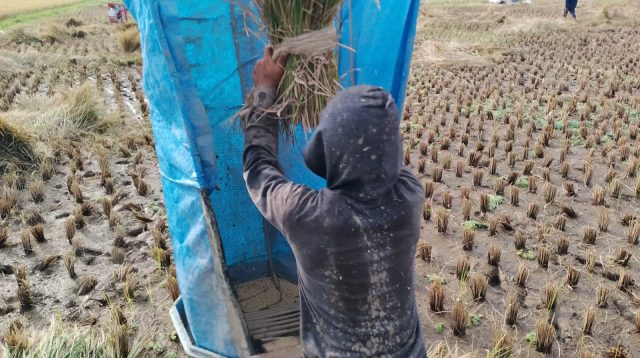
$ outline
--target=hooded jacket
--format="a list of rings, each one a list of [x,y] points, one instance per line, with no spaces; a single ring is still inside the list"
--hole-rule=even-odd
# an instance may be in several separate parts
[[[409,170],[401,164],[402,144],[397,121],[397,110],[392,97],[381,88],[369,86],[357,86],[342,91],[331,100],[320,116],[320,123],[304,149],[305,164],[316,174],[326,179],[327,189],[314,190],[287,180],[280,168],[277,155],[278,123],[264,111],[273,104],[275,93],[273,89],[254,89],[254,109],[245,120],[244,178],[251,198],[264,217],[286,237],[296,257],[301,311],[301,338],[305,357],[426,357],[416,305],[413,284],[415,251],[418,239],[424,194],[421,184]]]

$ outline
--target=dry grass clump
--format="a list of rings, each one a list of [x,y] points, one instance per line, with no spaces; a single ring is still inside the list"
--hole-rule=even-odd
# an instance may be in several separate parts
[[[152,255],[160,268],[166,268],[170,266],[171,262],[171,257],[168,251],[158,247],[156,247],[152,249]]]
[[[473,249],[473,245],[475,236],[475,231],[467,228],[464,228],[463,233],[462,246],[464,251],[469,251]]]
[[[546,309],[550,311],[554,310],[557,304],[557,300],[559,291],[559,286],[552,282],[548,282],[544,287],[541,296],[541,303]]]
[[[515,278],[516,284],[519,287],[525,288],[526,286],[526,282],[529,276],[530,271],[529,270],[524,264],[520,264],[517,271]]]
[[[592,197],[593,195],[593,202],[592,200],[593,205],[604,205],[605,191],[604,187],[597,185],[593,190]]]
[[[565,216],[561,215],[559,216],[558,216],[554,225],[555,228],[561,231],[565,231],[566,223],[567,220]]]
[[[484,175],[484,171],[481,169],[477,169],[473,171],[473,185],[476,187],[480,187],[482,186],[482,182]]]
[[[81,279],[79,283],[79,287],[77,293],[79,296],[83,296],[88,294],[94,289],[98,282],[96,278],[92,276],[86,276]]]
[[[587,256],[585,261],[585,265],[587,269],[588,272],[593,272],[596,262],[596,256],[593,250],[588,250],[587,252]]]
[[[634,220],[627,232],[627,238],[629,243],[633,245],[637,245],[640,238],[640,222]]]
[[[73,217],[76,228],[79,229],[83,228],[85,225],[85,221],[83,213],[82,215],[82,210],[79,206],[74,209],[73,214],[71,217]]]
[[[547,246],[543,245],[537,251],[537,261],[541,268],[548,268],[548,264],[550,255],[550,251]]]
[[[608,304],[609,289],[604,285],[601,283],[597,286],[596,293],[596,306],[600,308],[606,308]]]
[[[0,219],[5,219],[10,216],[11,212],[16,205],[20,194],[18,190],[12,187],[7,187],[5,186],[0,194]]]
[[[573,183],[565,181],[563,184],[563,188],[566,196],[573,197],[577,195],[575,191]]]
[[[79,184],[75,179],[71,184],[70,191],[76,202],[77,203],[83,203],[83,194],[81,188]]]
[[[505,331],[496,339],[494,346],[491,350],[487,352],[487,358],[508,358],[512,357],[514,353],[513,342],[512,338]]]
[[[537,177],[533,176],[529,176],[528,178],[529,190],[530,193],[537,193],[537,187],[538,189],[537,182]]]
[[[96,209],[95,205],[91,202],[83,202],[79,207],[79,213],[83,216],[90,216],[94,213]]]
[[[117,264],[121,264],[124,262],[126,253],[125,252],[122,248],[115,246],[113,246],[111,252],[111,259],[113,263]]]
[[[469,287],[472,297],[475,301],[479,301],[481,302],[485,300],[488,283],[487,278],[481,275],[476,274],[471,277],[469,281]]]
[[[432,284],[432,286],[429,295],[429,303],[431,311],[436,312],[440,312],[444,311],[444,289],[439,279],[435,279]]]
[[[518,187],[514,186],[512,186],[510,190],[510,201],[513,206],[518,206],[519,204],[519,194],[520,190]]]
[[[601,208],[598,212],[598,230],[599,228],[601,232],[606,232],[609,228],[609,211],[605,208]]]
[[[544,184],[543,188],[544,192],[545,202],[548,204],[553,202],[555,198],[556,192],[556,187],[550,183],[548,182]]]
[[[585,163],[583,179],[586,186],[590,186],[591,181],[593,173],[593,167],[590,165]]]
[[[122,51],[130,53],[138,51],[140,48],[140,38],[138,30],[136,26],[123,26],[118,29],[116,36],[116,40]]]
[[[466,220],[470,220],[471,212],[471,203],[470,199],[466,198],[463,198],[462,203],[461,209],[462,211],[463,220],[468,221]]]
[[[137,271],[132,265],[128,263],[124,263],[119,267],[117,271],[114,272],[114,279],[120,282],[124,282],[127,278],[128,276]]]
[[[582,240],[585,244],[594,245],[595,245],[597,235],[597,231],[595,228],[591,227],[584,227],[583,230],[583,235]]]
[[[113,205],[111,199],[107,197],[102,197],[99,201],[102,208],[102,211],[105,217],[109,218],[110,215],[112,210]]]
[[[452,205],[452,196],[450,192],[449,191],[445,191],[442,195],[442,197],[443,207],[447,209],[451,209]]]
[[[520,231],[516,231],[514,235],[514,245],[517,251],[518,250],[524,250],[526,247],[527,236],[521,232]]]
[[[63,261],[68,274],[71,279],[75,279],[77,276],[75,270],[74,255],[71,253],[66,253],[63,257]]]
[[[628,263],[632,255],[631,253],[622,248],[620,248],[620,249],[617,256],[615,260],[616,263],[622,266],[627,266]]]
[[[44,227],[42,224],[38,224],[30,228],[32,237],[33,237],[36,241],[41,243],[46,241],[46,239],[44,233]]]
[[[466,256],[462,255],[460,255],[457,260],[456,265],[456,276],[459,280],[464,281],[466,281],[470,270],[470,264],[469,260]]]
[[[569,240],[564,236],[560,236],[558,239],[557,244],[557,248],[556,253],[559,255],[566,255],[568,252],[569,244]]]
[[[440,233],[446,233],[448,226],[449,219],[450,215],[448,210],[443,207],[438,207],[436,210],[436,223],[437,231]]]
[[[73,18],[71,18],[65,22],[65,26],[69,28],[72,27],[78,27],[83,25],[83,22],[72,17]]]
[[[40,166],[41,172],[41,176],[43,181],[48,181],[52,178],[55,173],[55,169],[51,161],[52,160],[43,160],[41,165]]]
[[[166,283],[167,291],[171,300],[171,302],[175,302],[178,298],[180,296],[180,292],[177,279],[174,272],[172,275],[171,270],[167,273],[167,281]],[[441,304],[442,306],[442,301]]]
[[[536,351],[544,353],[551,353],[551,351],[556,334],[555,328],[550,324],[546,318],[539,320],[536,324],[536,333],[537,337],[536,346]]]
[[[39,157],[37,153],[35,141],[32,135],[27,131],[13,122],[12,123],[0,116],[0,153],[2,153],[2,157],[0,157],[0,169],[10,164],[14,164],[20,167],[26,167],[35,165]]]
[[[20,303],[20,306],[23,311],[27,310],[31,308],[33,303],[31,291],[30,286],[27,280],[27,275],[25,266],[19,266],[14,268],[14,275],[16,279],[18,288],[16,295]]]
[[[424,261],[426,262],[430,262],[431,260],[431,256],[432,246],[426,242],[421,240],[418,244],[417,249],[417,253],[416,257],[420,258]],[[159,232],[158,230],[154,230],[153,232]],[[154,239],[156,235],[154,233]]]
[[[627,288],[631,286],[633,282],[631,277],[629,273],[623,269],[620,269],[619,279],[618,280],[616,285],[618,289],[626,293],[627,289]]]
[[[505,316],[505,325],[511,326],[515,324],[517,320],[517,316],[519,311],[520,305],[518,301],[517,294],[512,293],[507,296]]]
[[[7,34],[7,39],[11,42],[17,45],[29,45],[42,44],[43,42],[37,35],[33,33],[28,31],[25,28],[21,27],[15,29],[11,31]]]
[[[498,266],[500,259],[501,255],[501,251],[499,247],[498,247],[493,244],[491,244],[488,251],[488,264],[492,266]]]
[[[604,350],[604,356],[607,358],[626,358],[628,357],[628,353],[624,347],[620,345],[618,345],[614,347],[609,347]]]
[[[485,214],[489,211],[490,199],[489,195],[483,192],[481,193],[480,194],[480,209],[483,214]]]
[[[572,287],[573,287],[577,286],[581,275],[581,272],[577,269],[572,266],[567,269],[567,275],[565,280],[566,284]]]
[[[439,166],[434,166],[432,172],[433,181],[437,183],[443,182],[442,181],[443,168]]]
[[[38,208],[34,206],[30,206],[23,211],[22,216],[24,223],[25,223],[30,226],[34,226],[40,224],[44,224],[45,220],[44,219],[40,213]]]
[[[104,114],[103,104],[100,96],[92,85],[88,82],[67,92],[61,92],[50,98],[40,96],[19,98],[10,114],[15,122],[44,143],[49,144],[81,139],[91,133],[101,133],[108,128],[111,122]],[[81,165],[75,157],[76,165]]]
[[[579,216],[578,215],[573,208],[566,204],[562,203],[558,205],[565,215],[570,218],[576,218]]]
[[[596,314],[596,308],[593,306],[589,306],[585,313],[582,330],[583,334],[587,335],[591,335],[594,322],[595,322]]]
[[[531,219],[536,220],[540,210],[540,206],[538,202],[530,202],[527,208],[527,216]]]
[[[40,271],[44,271],[57,261],[61,259],[61,256],[57,255],[48,255],[41,259],[38,264],[34,267],[34,270]]]
[[[426,181],[424,185],[425,198],[431,198],[433,195],[433,191],[434,193],[435,186],[434,182],[430,181]]]
[[[459,160],[456,164],[456,171],[455,173],[456,177],[461,178],[463,175],[466,164],[463,160]]]
[[[13,339],[11,345],[5,340],[6,346],[1,348],[8,348],[11,353],[7,356],[28,358],[43,357],[139,357],[143,349],[141,342],[135,341],[131,344],[127,343],[128,351],[116,353],[113,343],[112,338],[102,326],[98,325],[89,329],[72,324],[65,323],[62,318],[56,315],[45,329],[35,329],[27,331],[26,328],[20,327],[21,339],[17,341],[23,344],[17,345]],[[83,324],[95,324],[95,317],[89,315],[78,323]],[[127,339],[130,331],[124,330],[122,338]]]
[[[5,226],[0,226],[0,248],[4,248],[8,244],[9,234],[9,229]]]
[[[453,331],[453,335],[460,337],[466,335],[466,328],[468,317],[468,313],[465,306],[463,301],[457,300],[453,308],[452,315],[452,319],[451,326]]]
[[[65,235],[70,245],[76,233],[76,229],[75,220],[73,216],[74,215],[67,217],[64,222]]]
[[[20,238],[24,253],[28,255],[32,254],[33,252],[31,241],[31,234],[29,230],[23,230],[21,233]]]
[[[45,196],[44,193],[44,182],[41,180],[34,180],[29,186],[29,191],[34,202],[39,203],[43,201]]]
[[[9,351],[5,353],[10,356],[12,355],[19,356],[25,353],[29,349],[30,345],[29,334],[26,329],[18,319],[10,321],[7,333],[4,338],[4,341]]]
[[[432,213],[432,209],[431,204],[430,202],[425,202],[423,206],[423,219],[426,221],[430,221]]]
[[[508,182],[500,178],[499,178],[494,181],[494,188],[496,195],[504,195],[504,192]]]
[[[136,275],[132,274],[128,274],[125,280],[125,284],[123,289],[123,293],[126,299],[131,300],[134,298],[135,291],[136,291],[139,286],[140,282]]]
[[[125,238],[126,232],[123,226],[121,225],[117,225],[114,230],[114,237],[113,246],[122,248],[125,247]]]

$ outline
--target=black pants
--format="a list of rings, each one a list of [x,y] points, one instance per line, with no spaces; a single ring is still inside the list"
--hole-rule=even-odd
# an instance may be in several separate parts
[[[576,18],[575,8],[569,9],[565,8],[564,13],[564,17],[566,17],[569,12],[574,19]]]

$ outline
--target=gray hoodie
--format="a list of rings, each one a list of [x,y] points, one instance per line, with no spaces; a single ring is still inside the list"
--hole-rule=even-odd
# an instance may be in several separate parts
[[[290,181],[283,175],[277,157],[278,121],[263,110],[273,105],[275,90],[266,88],[254,89],[254,109],[245,119],[244,176],[250,196],[264,217],[286,237],[296,257],[301,304],[301,337],[305,357],[356,357],[373,356],[396,357],[426,357],[418,316],[413,285],[415,248],[419,238],[421,214],[424,195],[421,184],[409,170],[401,164],[402,144],[397,121],[397,110],[392,97],[381,88],[369,86],[357,86],[342,91],[331,100],[320,116],[320,123],[304,150],[305,163],[316,174],[326,179],[328,188],[317,191]]]

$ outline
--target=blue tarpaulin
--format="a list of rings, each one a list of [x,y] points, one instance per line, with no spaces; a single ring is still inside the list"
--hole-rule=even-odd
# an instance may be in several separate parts
[[[251,72],[266,43],[246,11],[253,9],[249,0],[124,0],[136,20],[140,31],[143,57],[143,86],[150,104],[152,122],[179,284],[190,331],[198,347],[226,356],[245,356],[252,350],[237,303],[231,294],[231,284],[269,275],[267,240],[272,248],[276,270],[280,276],[295,280],[295,261],[285,239],[266,224],[248,197],[242,177],[243,135],[230,118],[241,108],[252,85]],[[343,46],[337,48],[342,86],[369,84],[382,86],[391,92],[401,108],[410,64],[419,0],[381,0],[379,9],[373,0],[345,0],[336,23]],[[306,137],[300,128],[297,140],[280,146],[282,166],[290,179],[315,187],[323,187],[324,181],[312,174],[303,164],[301,152]]]

